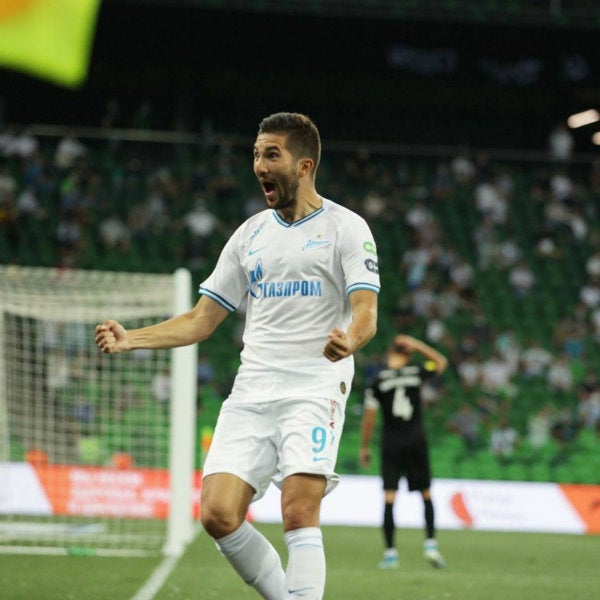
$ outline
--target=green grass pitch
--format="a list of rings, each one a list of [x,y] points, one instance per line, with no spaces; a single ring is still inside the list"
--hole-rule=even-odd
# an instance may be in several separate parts
[[[421,557],[423,534],[418,530],[398,530],[397,543],[401,558],[400,567],[397,571],[381,571],[376,568],[382,552],[381,535],[379,529],[325,526],[323,530],[326,545],[328,572],[325,599],[330,600],[563,600],[590,600],[598,594],[600,543],[600,536],[460,531],[440,531],[438,536],[441,549],[449,565],[443,570],[434,570]],[[44,556],[0,555],[0,597],[4,600],[127,600],[132,599],[160,563],[160,558],[107,558],[83,556]],[[240,600],[258,598],[255,592],[240,581],[206,534],[200,532],[156,596],[156,600],[207,600],[214,599]],[[258,526],[284,555],[283,538],[279,524]]]

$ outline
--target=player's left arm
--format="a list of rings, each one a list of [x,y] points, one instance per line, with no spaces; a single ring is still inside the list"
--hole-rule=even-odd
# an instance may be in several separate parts
[[[403,346],[411,352],[417,352],[424,356],[427,360],[432,361],[435,365],[435,370],[437,374],[442,374],[446,369],[448,365],[448,361],[447,358],[434,348],[422,341],[407,335],[397,335],[394,339],[394,343]]]
[[[346,332],[335,327],[328,335],[328,339],[323,351],[324,356],[333,362],[346,358],[364,346],[374,337],[377,327],[377,293],[370,290],[359,289],[350,293],[349,297],[352,309],[352,320]]]

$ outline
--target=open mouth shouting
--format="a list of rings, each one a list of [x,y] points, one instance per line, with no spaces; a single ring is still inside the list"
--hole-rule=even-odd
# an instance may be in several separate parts
[[[276,185],[273,181],[265,180],[261,180],[261,184],[266,201],[270,204],[276,200]]]

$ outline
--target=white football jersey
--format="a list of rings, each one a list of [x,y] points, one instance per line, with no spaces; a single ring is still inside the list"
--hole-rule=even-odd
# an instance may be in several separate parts
[[[356,290],[371,290],[378,293],[380,288],[376,247],[372,234],[365,220],[355,213],[327,199],[323,199],[323,206],[300,221],[290,224],[283,220],[275,210],[268,209],[251,217],[236,230],[223,249],[213,273],[200,285],[199,291],[233,312],[247,296],[246,320],[240,364],[229,401],[269,401],[284,398],[327,398],[345,402],[350,391],[354,370],[353,356],[334,363],[325,358],[322,353],[329,333],[335,327],[346,331],[352,318],[349,294]]]

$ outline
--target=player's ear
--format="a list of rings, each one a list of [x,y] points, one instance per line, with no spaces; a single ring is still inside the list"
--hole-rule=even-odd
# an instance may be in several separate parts
[[[299,176],[305,176],[311,174],[313,170],[314,166],[314,161],[309,158],[303,158],[299,160],[298,166]]]

